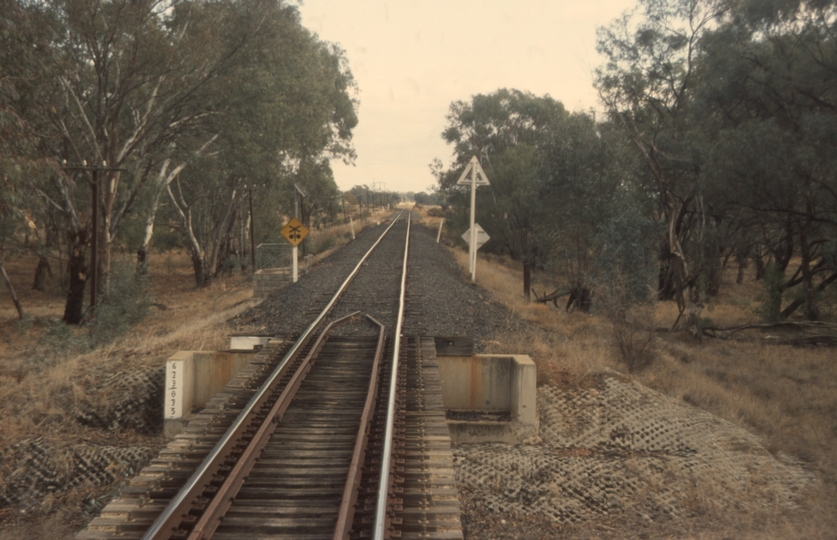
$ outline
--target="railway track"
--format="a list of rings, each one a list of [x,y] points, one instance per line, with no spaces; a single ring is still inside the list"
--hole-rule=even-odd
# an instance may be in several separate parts
[[[274,539],[422,538],[451,539],[462,538],[456,489],[432,338],[401,337],[411,227],[408,214],[404,219],[395,218],[300,337],[293,343],[273,344],[255,358],[122,493],[77,537],[81,540],[127,538],[150,540],[173,539]]]

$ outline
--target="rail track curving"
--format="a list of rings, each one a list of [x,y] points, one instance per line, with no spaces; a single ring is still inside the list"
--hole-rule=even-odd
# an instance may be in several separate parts
[[[91,525],[76,537],[82,540],[125,538],[150,539],[270,539],[427,538],[447,539],[462,538],[450,447],[441,399],[432,338],[402,337],[411,224],[409,213],[395,217],[298,339],[291,343],[278,344],[259,354],[191,423]]]

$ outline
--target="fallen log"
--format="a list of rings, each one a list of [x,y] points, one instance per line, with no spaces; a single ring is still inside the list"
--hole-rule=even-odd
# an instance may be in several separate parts
[[[710,337],[715,337],[714,334],[719,333],[725,333],[732,334],[743,330],[752,329],[766,330],[769,329],[796,329],[800,330],[816,328],[830,328],[837,329],[837,323],[831,323],[816,321],[801,321],[797,322],[787,321],[772,323],[749,323],[741,325],[729,327],[723,327],[707,326],[703,327],[703,332]]]
[[[774,323],[751,323],[729,327],[723,327],[707,326],[702,329],[702,335],[707,337],[725,339],[740,331],[749,330],[794,330],[804,332],[828,330],[837,330],[837,324],[817,321],[783,321]],[[816,335],[805,335],[794,337],[781,338],[774,336],[762,339],[763,341],[776,344],[785,344],[799,346],[814,345],[837,346],[837,335],[823,334]]]
[[[563,292],[559,292],[561,289],[557,289],[553,292],[547,295],[544,290],[544,296],[539,297],[533,287],[531,290],[535,297],[535,301],[539,303],[546,303],[550,301],[557,307],[557,299],[570,294],[571,290],[567,290]]]
[[[789,345],[797,347],[811,347],[816,346],[837,347],[837,336],[833,335],[816,335],[812,336],[807,336],[792,338],[780,338],[776,336],[769,336],[762,339],[764,343],[779,345]]]

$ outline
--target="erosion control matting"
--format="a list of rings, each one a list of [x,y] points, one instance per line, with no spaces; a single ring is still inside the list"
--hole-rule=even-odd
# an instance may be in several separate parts
[[[489,511],[541,516],[562,525],[628,512],[647,522],[668,518],[690,517],[706,510],[706,505],[751,514],[763,510],[793,509],[800,491],[814,483],[814,475],[786,455],[771,455],[757,436],[711,414],[611,374],[603,374],[585,388],[541,387],[538,391],[541,443],[521,446],[497,444],[458,445],[455,450],[455,463],[460,486]]]

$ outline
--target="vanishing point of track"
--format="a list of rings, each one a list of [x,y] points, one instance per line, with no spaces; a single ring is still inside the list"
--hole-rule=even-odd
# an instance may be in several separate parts
[[[251,362],[130,485],[78,538],[83,539],[242,539],[462,538],[449,442],[441,400],[432,339],[402,336],[411,223],[408,215],[396,217],[298,339],[270,347]],[[392,259],[401,244],[400,262]]]

